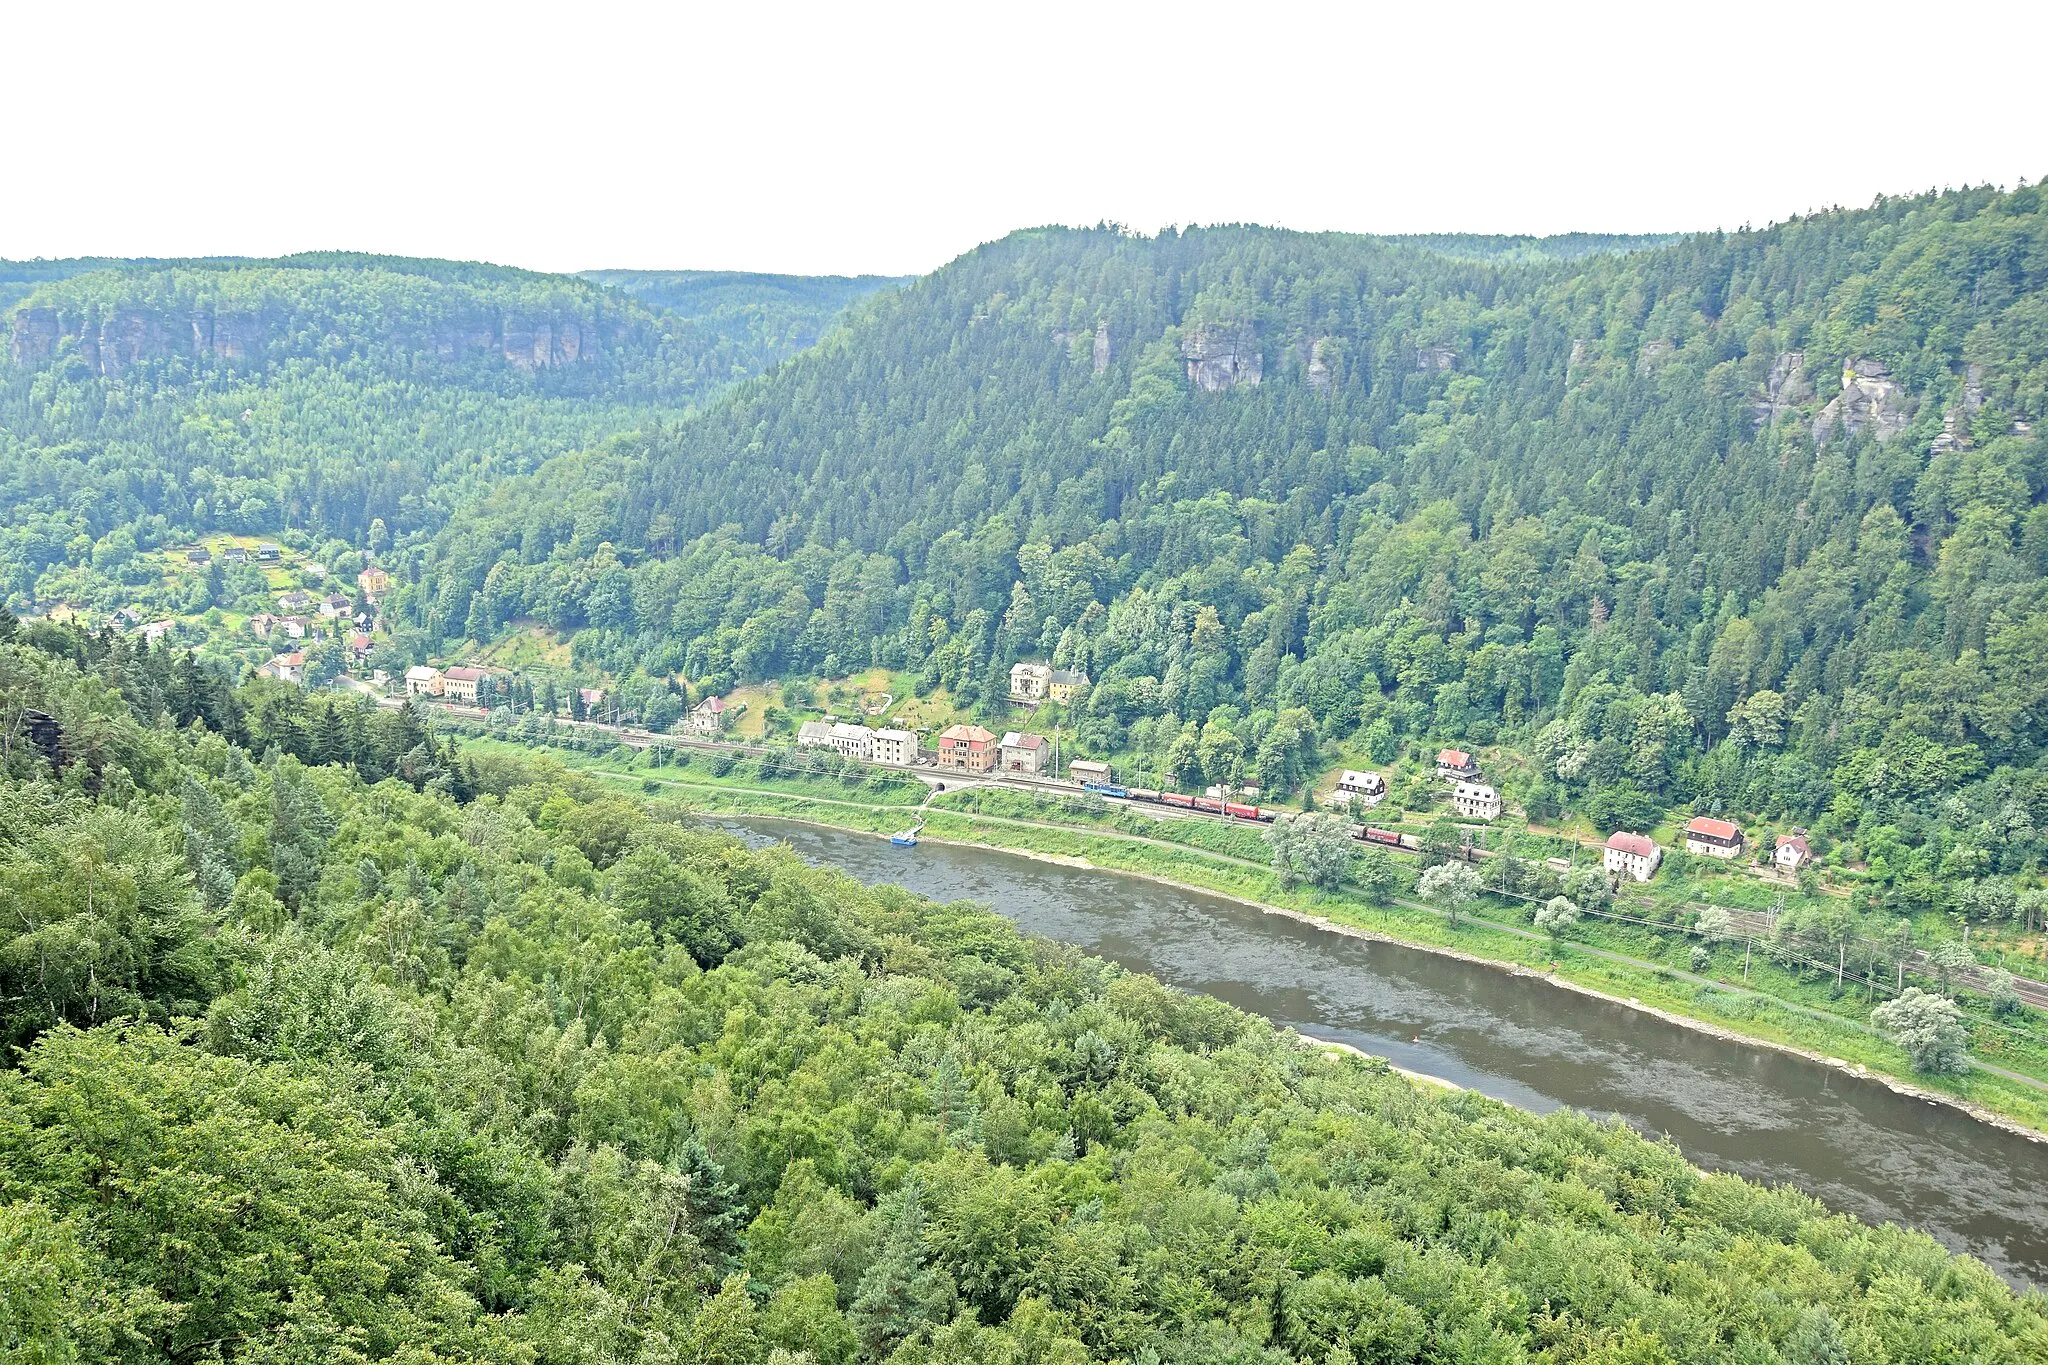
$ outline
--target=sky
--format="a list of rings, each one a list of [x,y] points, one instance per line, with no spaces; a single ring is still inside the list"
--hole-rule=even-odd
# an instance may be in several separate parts
[[[1889,193],[2048,176],[2048,106],[2028,72],[2048,33],[2048,5],[1749,3],[1675,7],[1640,4],[1067,4],[624,4],[76,5],[0,0],[0,86],[11,114],[0,129],[0,256],[248,254],[343,249],[487,260],[545,270],[620,267],[903,274],[923,272],[1012,229],[1043,224],[1259,222],[1315,231],[1527,233],[1730,229]]]

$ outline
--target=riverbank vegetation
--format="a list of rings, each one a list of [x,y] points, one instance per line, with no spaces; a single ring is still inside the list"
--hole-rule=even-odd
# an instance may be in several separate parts
[[[1084,794],[1050,797],[1013,789],[971,787],[934,795],[920,807],[863,800],[866,769],[825,754],[792,756],[777,763],[838,772],[836,780],[760,779],[755,760],[738,760],[720,777],[696,761],[682,773],[664,774],[653,754],[592,743],[590,752],[556,751],[565,764],[624,790],[659,792],[704,813],[791,818],[877,835],[897,832],[922,817],[924,837],[1073,861],[1211,891],[1421,946],[1555,975],[1560,980],[1750,1039],[1793,1048],[1952,1096],[1972,1108],[2048,1133],[2048,1028],[2037,1010],[2006,1011],[1988,996],[1963,996],[1957,1019],[1979,1068],[1921,1070],[1913,1047],[1872,1022],[1873,1009],[1884,997],[1866,988],[1839,989],[1834,977],[1801,952],[1798,929],[1783,938],[1714,932],[1690,911],[1654,918],[1615,909],[1581,878],[1572,881],[1580,915],[1555,936],[1536,926],[1535,913],[1547,899],[1491,890],[1464,907],[1457,926],[1416,896],[1424,857],[1359,848],[1344,886],[1323,892],[1280,875],[1262,829],[1242,822],[1159,818]],[[469,751],[516,755],[531,751],[502,741],[475,739]]]
[[[12,1049],[0,1079],[0,1348],[17,1360],[653,1362],[1228,1361],[1814,1358],[2028,1360],[2048,1351],[2048,1308],[1917,1233],[1830,1214],[1807,1196],[1697,1172],[1671,1147],[1567,1112],[1540,1119],[1472,1094],[1423,1089],[1371,1062],[1312,1049],[1260,1020],[1018,932],[996,914],[876,888],[691,825],[679,808],[530,757],[428,737],[386,771],[375,748],[309,763],[277,743],[254,751],[237,693],[221,716],[176,724],[163,652],[138,658],[47,629],[0,645],[0,705],[52,719],[0,753],[0,1027]]]

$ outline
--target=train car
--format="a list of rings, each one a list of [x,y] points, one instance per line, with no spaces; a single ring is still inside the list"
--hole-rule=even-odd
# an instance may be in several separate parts
[[[1155,789],[1129,788],[1128,795],[1129,800],[1153,803],[1161,802],[1161,793]]]
[[[1195,798],[1185,794],[1174,792],[1161,792],[1160,799],[1162,804],[1185,809],[1195,808]]]
[[[1086,793],[1107,797],[1123,798],[1128,795],[1127,789],[1120,785],[1104,783],[1085,783],[1083,788]]]
[[[1224,809],[1225,814],[1234,818],[1252,820],[1257,821],[1260,817],[1260,811],[1258,806],[1235,803],[1226,803]]]
[[[1397,847],[1403,846],[1402,836],[1398,832],[1374,827],[1366,827],[1361,836],[1364,841]]]
[[[1204,797],[1192,798],[1192,804],[1194,809],[1214,814],[1224,814],[1224,803],[1218,798]]]

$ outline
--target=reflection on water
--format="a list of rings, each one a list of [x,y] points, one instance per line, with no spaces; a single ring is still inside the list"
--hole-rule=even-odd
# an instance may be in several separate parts
[[[1565,1106],[1622,1118],[1644,1132],[1667,1135],[1698,1165],[1801,1187],[1840,1211],[1921,1228],[1953,1248],[1977,1255],[2014,1282],[2048,1285],[2048,1149],[1938,1106],[1785,1054],[1725,1042],[1616,1004],[1592,1000],[1542,982],[1418,950],[1345,937],[1219,898],[1103,872],[1063,867],[1002,853],[932,844],[901,850],[882,840],[783,821],[751,820],[730,827],[753,842],[787,841],[801,855],[870,883],[892,882],[932,898],[985,902],[1030,933],[1061,940],[1177,985],[1541,1113]]]

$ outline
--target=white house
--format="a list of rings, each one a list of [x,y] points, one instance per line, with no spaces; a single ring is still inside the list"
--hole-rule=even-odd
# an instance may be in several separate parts
[[[832,724],[821,720],[804,721],[799,728],[797,736],[798,748],[829,747],[832,743]]]
[[[873,732],[871,758],[876,763],[901,767],[912,767],[917,761],[920,747],[918,738],[914,732],[903,729],[888,728]]]
[[[1385,797],[1387,789],[1384,778],[1375,771],[1342,770],[1332,799],[1341,804],[1362,806],[1368,808],[1376,805]]]
[[[1731,822],[1711,817],[1694,817],[1685,827],[1684,840],[1687,850],[1697,855],[1727,859],[1736,857],[1742,852],[1743,838],[1741,829]]]
[[[692,709],[686,722],[687,728],[693,732],[710,735],[715,735],[723,731],[729,719],[730,706],[723,697],[711,696],[703,699]]]
[[[1006,732],[999,744],[1001,771],[1028,776],[1040,776],[1051,764],[1051,745],[1043,735],[1019,732]]]
[[[409,696],[440,696],[443,692],[443,681],[441,671],[428,665],[415,665],[408,668],[404,676],[405,690]]]
[[[1803,836],[1791,835],[1780,839],[1777,843],[1773,855],[1774,862],[1780,870],[1794,874],[1812,860],[1813,854],[1807,840]]]
[[[275,655],[266,667],[271,674],[282,681],[295,684],[302,684],[304,680],[305,657],[302,652]]]
[[[1615,832],[1606,843],[1603,859],[1605,869],[1611,875],[1626,875],[1637,881],[1649,881],[1661,862],[1662,850],[1648,837],[1639,833]]]
[[[866,761],[871,757],[874,731],[863,725],[842,722],[831,725],[829,743],[843,756],[851,760]]]
[[[352,612],[352,603],[348,598],[339,594],[329,594],[320,601],[319,614],[323,617],[330,619],[349,616]]]
[[[457,666],[446,670],[442,679],[442,694],[452,700],[474,703],[478,697],[479,685],[485,676],[484,670],[471,667]]]
[[[1092,760],[1079,759],[1069,762],[1069,773],[1072,780],[1085,784],[1093,783],[1106,784],[1111,781],[1112,770],[1108,763]]]
[[[1490,821],[1501,814],[1503,806],[1502,800],[1496,789],[1487,784],[1462,781],[1454,787],[1453,802],[1459,815],[1466,818]]]
[[[1053,670],[1046,664],[1034,662],[1020,662],[1011,667],[1010,696],[1016,700],[1036,702],[1046,697],[1053,679]]]

